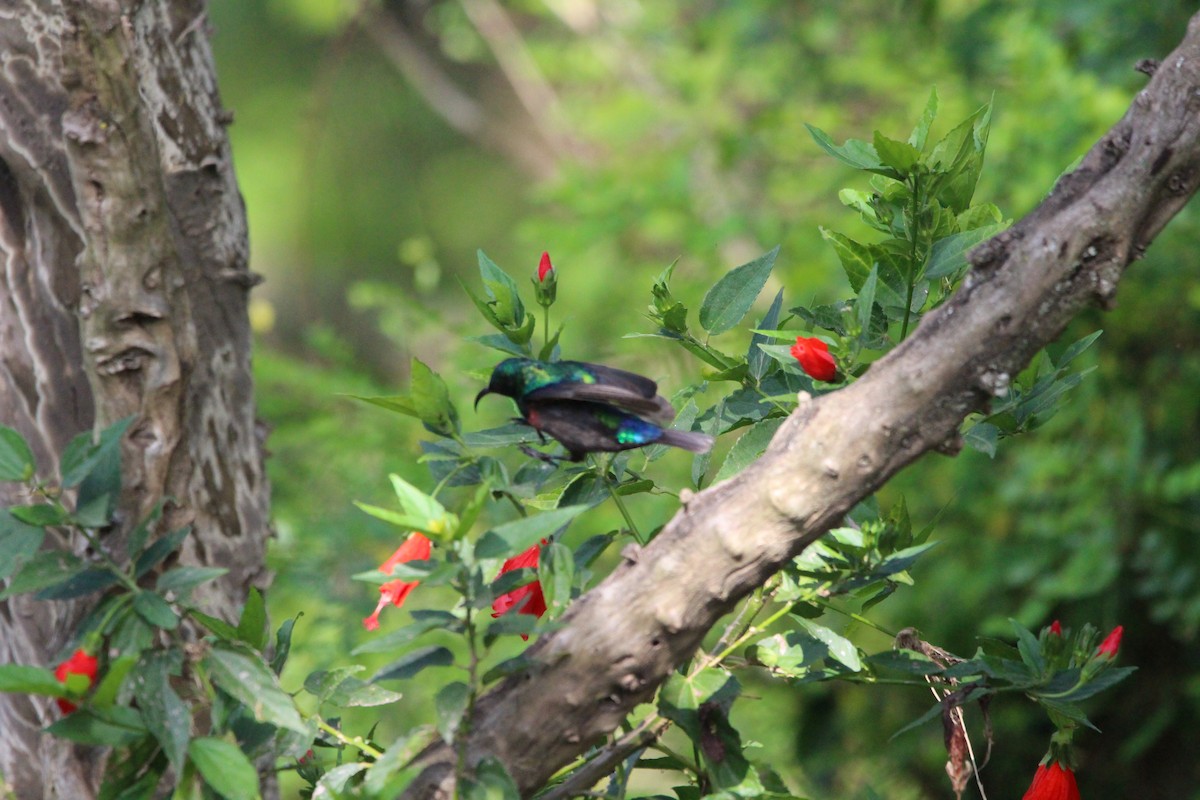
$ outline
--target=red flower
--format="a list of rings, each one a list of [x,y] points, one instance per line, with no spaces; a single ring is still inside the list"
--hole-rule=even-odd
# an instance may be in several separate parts
[[[1123,626],[1117,625],[1107,636],[1098,647],[1097,651],[1097,655],[1104,655],[1111,659],[1116,657],[1120,644],[1123,633]]]
[[[1052,623],[1050,627],[1050,633],[1057,636],[1062,636],[1062,628],[1059,620],[1055,619]]]
[[[1080,794],[1077,785],[1075,776],[1071,769],[1063,766],[1056,759],[1048,766],[1043,764],[1038,767],[1030,787],[1024,795],[1022,800],[1080,800]]]
[[[58,681],[65,684],[69,675],[85,675],[88,680],[88,689],[95,684],[98,668],[98,659],[81,648],[73,652],[71,656],[55,668],[55,676]],[[75,704],[63,698],[56,698],[56,703],[64,714],[73,712],[78,708]]]
[[[421,533],[413,532],[408,538],[379,568],[382,573],[391,574],[398,564],[415,560],[427,560],[431,555],[431,541]],[[381,598],[373,613],[362,621],[366,629],[372,631],[379,627],[378,617],[383,609],[389,602],[399,608],[414,588],[418,585],[419,581],[407,581],[397,580],[380,585]]]
[[[539,282],[543,282],[546,280],[547,276],[554,272],[554,270],[548,252],[543,252],[540,259],[537,273]]]
[[[535,580],[533,582],[497,597],[492,604],[493,617],[498,617],[518,606],[518,613],[532,615],[538,618],[545,614],[547,608],[542,588],[539,581]],[[497,577],[513,570],[524,568],[536,568],[539,562],[541,545],[545,543],[544,539],[541,544],[535,545],[518,555],[508,559],[502,565]],[[522,634],[522,638],[527,640],[528,636]]]
[[[815,337],[808,337],[798,336],[795,343],[791,348],[790,352],[796,358],[804,372],[818,381],[829,382],[834,380],[837,373],[837,367],[833,358],[829,353],[826,343]]]

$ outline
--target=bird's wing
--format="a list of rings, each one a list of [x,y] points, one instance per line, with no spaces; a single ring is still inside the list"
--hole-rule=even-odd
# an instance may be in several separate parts
[[[648,397],[626,387],[602,383],[588,384],[576,382],[564,382],[538,389],[527,394],[524,399],[528,401],[561,400],[586,401],[607,403],[624,409],[657,424],[668,425],[675,416],[675,410],[665,398],[653,394]],[[653,382],[643,378],[653,386]]]
[[[638,374],[603,365],[585,362],[576,362],[594,375],[600,384],[623,388],[632,393],[648,398],[654,397],[657,393],[657,384],[651,379]]]

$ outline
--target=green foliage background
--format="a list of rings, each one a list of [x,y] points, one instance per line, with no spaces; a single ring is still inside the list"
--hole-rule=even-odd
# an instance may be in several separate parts
[[[485,333],[456,279],[472,280],[477,246],[515,275],[532,274],[542,249],[550,251],[560,275],[558,312],[569,319],[564,354],[645,371],[673,391],[699,366],[653,340],[621,341],[623,334],[650,329],[643,315],[655,275],[678,257],[672,288],[693,307],[718,274],[781,243],[774,280],[824,303],[845,294],[844,276],[817,225],[863,234],[857,214],[839,204],[836,191],[856,178],[816,147],[803,126],[811,122],[839,140],[880,132],[903,139],[936,85],[944,125],[995,99],[987,161],[976,197],[1020,218],[1125,109],[1146,79],[1131,69],[1137,58],[1163,57],[1182,35],[1191,4],[1177,0],[1138,7],[1115,0],[786,3],[758,1],[573,5],[604,13],[601,24],[573,31],[552,11],[568,5],[521,0],[508,6],[537,67],[556,91],[560,109],[548,123],[582,143],[587,157],[540,181],[446,127],[355,23],[355,7],[340,0],[212,0],[210,11],[222,93],[237,119],[230,132],[250,219],[254,268],[269,279],[255,294],[260,415],[269,424],[276,530],[270,610],[276,622],[301,612],[284,686],[323,666],[341,663],[366,637],[359,620],[375,606],[373,591],[349,576],[377,566],[399,543],[390,529],[355,509],[351,500],[388,504],[388,471],[431,488],[416,445],[420,428],[341,396],[397,393],[412,354],[439,370],[464,409],[497,358],[462,338]],[[970,655],[979,635],[1007,635],[1009,616],[1035,629],[1053,620],[1127,627],[1121,660],[1141,668],[1091,715],[1105,733],[1081,736],[1080,782],[1093,797],[1200,798],[1194,731],[1200,722],[1200,352],[1200,284],[1194,246],[1200,223],[1193,207],[1184,211],[1129,273],[1114,313],[1086,313],[1063,338],[1065,343],[1103,326],[1105,333],[1083,359],[1096,368],[1056,418],[1032,435],[1002,444],[994,461],[974,451],[922,460],[884,493],[904,492],[919,528],[944,508],[935,537],[943,542],[916,570],[917,583],[879,608],[892,630],[912,625],[946,649]],[[932,701],[913,691],[829,685],[790,689],[751,683],[734,716],[797,792],[815,798],[948,797],[940,731],[931,726],[888,740]],[[1013,703],[995,707],[998,749],[984,775],[997,797],[1017,797],[1045,749],[1049,726]],[[450,60],[487,68],[493,59],[457,2],[418,4]],[[424,714],[432,705],[419,680],[406,688],[401,713]],[[638,498],[633,514],[663,520],[672,510],[663,498]],[[873,650],[888,645],[879,633],[851,628],[849,634]],[[501,421],[498,403],[465,424],[483,428]],[[437,607],[439,593],[414,593],[411,605]],[[671,456],[656,467],[686,471],[686,459]]]

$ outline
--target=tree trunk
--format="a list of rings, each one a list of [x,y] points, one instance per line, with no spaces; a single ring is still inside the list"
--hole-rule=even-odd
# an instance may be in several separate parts
[[[165,500],[154,535],[192,525],[179,558],[188,563],[226,567],[230,571],[202,597],[211,613],[233,620],[250,585],[264,585],[269,493],[254,413],[246,302],[255,278],[247,269],[248,246],[244,209],[234,178],[225,126],[231,118],[219,105],[203,0],[14,0],[0,14],[0,49],[5,55],[0,83],[0,253],[5,279],[0,288],[0,421],[16,428],[32,443],[41,481],[55,481],[59,454],[72,435],[135,415],[122,445],[123,492],[116,517],[102,541],[115,554],[130,527]],[[39,733],[57,714],[51,702],[16,694],[0,694],[0,778],[18,798],[93,796],[104,755]],[[0,603],[0,663],[55,664],[88,606],[80,602],[47,602],[19,596]],[[48,545],[86,554],[87,543],[64,533]],[[10,484],[0,484],[0,503],[29,502]]]

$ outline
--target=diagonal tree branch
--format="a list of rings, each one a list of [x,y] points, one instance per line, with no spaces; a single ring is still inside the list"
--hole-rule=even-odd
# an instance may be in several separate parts
[[[671,670],[691,656],[707,630],[740,599],[835,524],[855,503],[930,449],[957,453],[961,420],[1006,392],[1009,380],[1081,310],[1094,303],[1110,308],[1121,275],[1200,185],[1200,15],[1195,16],[1181,45],[1167,57],[1126,114],[1032,214],[970,254],[973,268],[954,297],[926,317],[919,329],[852,386],[814,400],[806,397],[777,434],[766,454],[736,477],[683,500],[683,508],[646,549],[627,548],[622,565],[568,610],[564,627],[542,638],[527,653],[536,666],[507,680],[479,701],[470,724],[469,762],[491,756],[501,759],[525,795],[538,788],[558,769],[616,728],[636,704],[649,700]],[[439,744],[419,758],[425,770],[406,792],[409,797],[450,797],[454,785],[453,752]]]

